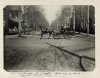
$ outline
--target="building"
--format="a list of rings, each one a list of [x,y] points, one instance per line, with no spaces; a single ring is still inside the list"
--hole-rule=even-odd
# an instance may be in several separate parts
[[[19,28],[19,20],[22,23],[23,20],[22,15],[21,13],[22,13],[21,10],[20,6],[7,6],[4,8],[4,22],[5,24],[4,24],[4,34],[15,34],[18,33],[18,28]],[[19,13],[20,13],[20,18],[19,18]],[[21,18],[21,19],[20,19]]]

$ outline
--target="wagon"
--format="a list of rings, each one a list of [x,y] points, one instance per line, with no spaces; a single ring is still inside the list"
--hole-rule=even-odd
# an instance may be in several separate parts
[[[54,39],[60,39],[62,37],[65,39],[71,39],[74,34],[74,32],[73,31],[69,31],[66,29],[61,29],[58,31],[54,31],[53,36]]]

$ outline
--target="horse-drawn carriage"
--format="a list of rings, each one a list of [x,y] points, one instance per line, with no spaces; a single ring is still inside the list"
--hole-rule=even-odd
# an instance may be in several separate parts
[[[54,39],[59,39],[63,37],[63,38],[67,39],[71,39],[73,34],[75,33],[72,31],[70,31],[66,28],[61,28],[60,30],[56,31],[54,31],[53,36]]]
[[[54,39],[60,39],[62,37],[65,39],[71,39],[73,34],[75,33],[72,31],[67,30],[67,28],[65,28],[61,27],[58,31],[51,29],[52,30],[47,29],[43,30],[41,26],[40,29],[41,27],[41,35],[40,40],[43,36],[43,35],[48,33],[49,35],[49,39],[51,36],[52,35]]]

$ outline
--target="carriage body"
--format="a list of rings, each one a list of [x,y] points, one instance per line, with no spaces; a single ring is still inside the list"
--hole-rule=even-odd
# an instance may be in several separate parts
[[[68,39],[72,38],[72,37],[74,33],[73,31],[70,31],[66,28],[61,28],[60,30],[56,31],[54,31],[53,36],[55,39],[60,39],[61,37],[62,36],[64,37],[62,38]]]

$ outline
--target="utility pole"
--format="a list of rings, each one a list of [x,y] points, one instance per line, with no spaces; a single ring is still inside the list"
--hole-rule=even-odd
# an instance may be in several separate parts
[[[89,6],[88,4],[88,8],[87,17],[87,37],[89,34]]]
[[[57,28],[56,28],[58,32],[59,28],[58,30],[59,26],[59,19],[60,11],[57,11],[57,15],[56,13],[57,19]]]
[[[73,7],[73,12],[74,10],[73,15],[73,26],[74,36],[75,34],[75,4]]]
[[[83,23],[83,18],[82,14],[83,16],[82,11],[82,6],[78,6],[80,7],[79,16],[80,14],[79,18],[80,17],[79,23],[80,21],[79,28],[79,35],[81,32],[81,27],[83,26],[82,21]]]

